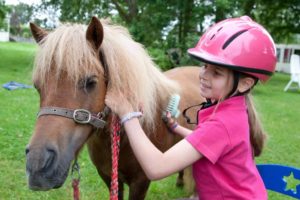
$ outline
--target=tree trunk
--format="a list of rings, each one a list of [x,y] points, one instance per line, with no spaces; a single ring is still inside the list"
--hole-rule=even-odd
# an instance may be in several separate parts
[[[121,4],[120,1],[116,0],[112,0],[112,2],[115,6],[121,18],[128,24],[130,24],[134,18],[136,18],[138,14],[138,9],[136,0],[127,0],[125,1],[128,7],[128,10],[124,9]]]

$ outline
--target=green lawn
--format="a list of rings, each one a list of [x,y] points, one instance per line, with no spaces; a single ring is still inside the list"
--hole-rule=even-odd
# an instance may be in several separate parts
[[[36,113],[38,109],[39,103],[37,92],[33,89],[8,91],[0,87],[0,94],[0,189],[0,199],[9,200],[21,199],[32,200],[47,199],[51,200],[72,199],[72,190],[69,178],[62,188],[46,192],[36,192],[30,191],[27,187],[25,169],[25,147],[29,140],[34,126]],[[289,80],[289,76],[284,74],[275,74],[272,80],[266,85],[259,85],[254,92],[254,97],[265,128],[269,134],[269,138],[267,146],[262,156],[256,160],[259,163],[278,163],[300,167],[299,160],[300,127],[299,123],[300,115],[300,91],[295,91],[283,92],[283,89]],[[31,44],[17,43],[0,43],[0,85],[12,80],[28,84],[31,84],[31,73],[36,46]],[[98,175],[88,156],[86,149],[84,149],[80,158],[80,162],[82,178],[80,187],[81,193],[81,199],[85,200],[102,199],[108,199],[108,192],[102,181]],[[185,192],[175,187],[176,175],[163,180],[152,182],[146,200],[165,200],[177,198],[185,195]],[[287,199],[270,192],[270,200]]]

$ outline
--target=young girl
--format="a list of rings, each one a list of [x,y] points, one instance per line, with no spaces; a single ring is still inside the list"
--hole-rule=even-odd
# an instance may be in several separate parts
[[[163,153],[156,148],[147,137],[141,127],[136,113],[123,95],[109,90],[106,97],[106,103],[121,119],[133,150],[136,156],[149,179],[154,180],[163,178],[193,164],[193,175],[195,179],[198,195],[201,200],[237,199],[262,200],[267,199],[267,194],[262,180],[256,168],[254,157],[260,154],[263,146],[264,134],[256,117],[255,110],[249,98],[249,93],[259,79],[264,83],[275,70],[276,58],[275,46],[271,37],[265,29],[247,16],[222,21],[209,28],[199,41],[195,48],[188,49],[188,53],[193,57],[205,63],[200,72],[200,94],[207,99],[207,103],[198,113],[198,125],[194,131],[189,130],[179,125],[169,116],[168,124],[172,131],[185,137],[170,149]]]

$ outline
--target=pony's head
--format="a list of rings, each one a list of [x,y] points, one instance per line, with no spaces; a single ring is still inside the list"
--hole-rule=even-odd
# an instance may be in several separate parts
[[[34,84],[40,95],[40,108],[57,107],[71,109],[76,109],[80,108],[85,109],[93,113],[99,113],[104,107],[104,101],[106,90],[106,82],[104,70],[99,58],[98,50],[103,40],[103,28],[97,19],[93,19],[87,29],[83,26],[79,25],[69,25],[63,26],[50,33],[48,33],[35,25],[31,23],[31,30],[35,39],[38,43],[40,48],[35,61],[35,70],[33,76]],[[74,121],[67,118],[54,115],[41,115],[37,120],[35,130],[30,142],[26,150],[27,159],[27,163],[26,167],[29,178],[29,185],[31,189],[44,190],[59,187],[63,184],[68,174],[68,170],[71,162],[88,138],[92,131],[93,126],[79,124]]]
[[[120,26],[110,25],[108,21],[100,21],[94,16],[89,25],[67,24],[60,27],[49,33],[33,24],[30,25],[33,36],[39,45],[39,49],[36,56],[33,82],[40,95],[40,110],[33,135],[26,150],[27,163],[26,168],[28,175],[29,188],[36,190],[46,190],[59,187],[63,184],[68,174],[71,162],[75,159],[80,150],[91,134],[97,130],[93,125],[99,122],[97,114],[102,112],[105,107],[104,102],[106,91],[110,89],[121,91],[125,94],[132,106],[137,110],[142,101],[145,115],[141,122],[150,130],[155,130],[155,117],[158,110],[163,109],[164,105],[159,102],[164,102],[177,88],[176,84],[166,78],[155,66],[142,46],[132,40],[127,30]],[[100,128],[105,125],[100,123]]]

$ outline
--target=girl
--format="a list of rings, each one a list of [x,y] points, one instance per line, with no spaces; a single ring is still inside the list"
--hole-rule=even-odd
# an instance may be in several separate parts
[[[261,153],[264,139],[264,134],[256,117],[255,111],[248,94],[259,80],[265,83],[275,70],[276,58],[275,46],[271,37],[265,29],[247,16],[222,21],[209,28],[199,41],[195,48],[188,49],[188,53],[193,57],[205,63],[200,72],[200,94],[207,99],[207,103],[198,113],[198,125],[194,131],[189,130],[179,125],[169,116],[168,124],[172,131],[183,136],[183,139],[166,152],[162,153],[152,144],[143,131],[137,118],[141,114],[134,111],[122,94],[107,91],[106,103],[121,119],[133,150],[136,156],[149,179],[154,180],[163,178],[193,164],[193,175],[195,179],[198,195],[201,200],[237,199],[262,200],[267,199],[267,194],[262,180],[256,168],[254,157]]]

